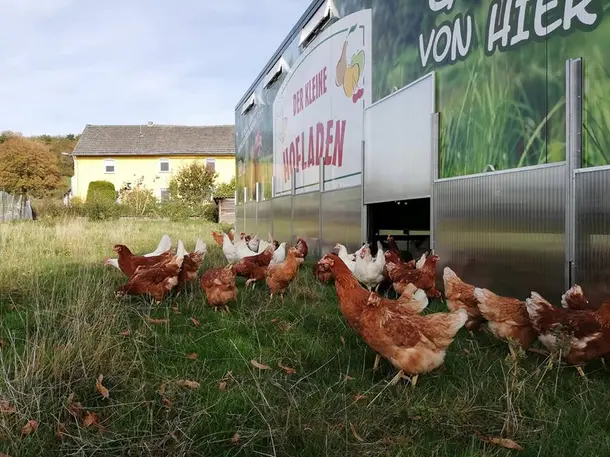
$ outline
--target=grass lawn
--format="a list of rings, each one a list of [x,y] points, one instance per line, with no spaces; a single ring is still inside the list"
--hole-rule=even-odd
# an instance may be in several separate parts
[[[10,456],[327,456],[502,456],[520,453],[481,441],[480,437],[509,437],[521,445],[526,456],[610,455],[610,374],[597,363],[586,368],[587,379],[580,378],[575,369],[550,365],[541,355],[529,354],[514,363],[507,358],[507,347],[483,333],[472,336],[462,329],[449,351],[443,371],[421,376],[415,389],[405,382],[390,388],[388,382],[396,372],[385,362],[372,374],[374,355],[345,324],[339,312],[333,286],[317,283],[306,264],[284,300],[270,302],[264,284],[246,292],[240,279],[240,295],[227,316],[209,309],[197,285],[177,299],[152,308],[144,298],[131,298],[118,303],[113,290],[126,279],[118,270],[102,265],[114,242],[123,242],[139,253],[154,250],[162,234],[169,233],[174,245],[180,237],[191,250],[198,235],[211,246],[203,268],[226,264],[221,251],[210,239],[211,225],[192,221],[183,223],[132,221],[100,223],[70,220],[54,224],[38,222],[0,225],[0,338],[0,451]],[[110,396],[104,399],[95,385],[100,373]],[[39,427],[25,436],[21,429],[32,419]],[[181,386],[183,380],[197,381],[198,389]],[[270,366],[266,371],[255,367],[251,360]],[[443,303],[433,303],[429,308],[443,310]],[[168,320],[153,324],[147,317]]]

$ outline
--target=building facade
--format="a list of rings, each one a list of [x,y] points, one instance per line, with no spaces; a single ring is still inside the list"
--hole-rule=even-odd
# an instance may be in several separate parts
[[[149,123],[145,125],[87,125],[84,130],[73,152],[74,164],[74,175],[72,179],[72,195],[85,200],[89,182],[103,180],[112,182],[117,190],[127,187],[133,188],[138,184],[152,190],[157,198],[164,199],[168,196],[170,179],[182,167],[196,161],[200,161],[218,173],[217,183],[229,182],[235,174],[235,140],[234,125],[206,126],[181,126],[159,125]]]

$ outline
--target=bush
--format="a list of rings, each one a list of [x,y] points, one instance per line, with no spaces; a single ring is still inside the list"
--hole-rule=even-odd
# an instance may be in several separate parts
[[[89,183],[86,200],[88,202],[95,200],[107,203],[116,203],[117,194],[116,190],[114,186],[111,182],[105,181],[93,181]]]
[[[45,199],[32,201],[32,208],[36,213],[37,219],[52,219],[66,217],[75,217],[82,216],[85,214],[82,200],[75,196],[70,202],[70,206],[66,206],[63,204],[63,200],[47,198]]]
[[[202,209],[209,201],[212,195],[218,173],[207,168],[205,164],[201,162],[193,161],[193,162],[181,168],[176,175],[172,177],[169,188],[172,199],[180,201],[197,211]]]
[[[159,205],[158,210],[158,215],[161,217],[166,217],[173,221],[182,221],[192,216],[193,212],[188,206],[182,202],[178,201],[170,200],[163,203]]]
[[[131,216],[153,216],[157,214],[158,204],[152,190],[140,187],[130,190],[126,190],[121,193],[121,205],[123,209],[122,213]]]
[[[217,223],[219,218],[219,210],[218,205],[214,204],[216,203],[212,203],[205,206],[204,206],[202,215],[204,219]]]
[[[107,181],[91,181],[88,187],[87,196],[85,207],[85,212],[88,217],[93,220],[104,220],[117,218],[119,215],[119,209],[120,209],[116,203],[117,193],[113,184]]]

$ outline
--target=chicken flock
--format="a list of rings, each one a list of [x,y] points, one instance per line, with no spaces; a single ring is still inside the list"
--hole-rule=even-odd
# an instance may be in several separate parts
[[[509,343],[510,354],[515,357],[514,348],[544,353],[531,347],[537,338],[550,353],[558,353],[584,376],[581,366],[587,362],[610,355],[610,299],[597,308],[589,303],[580,286],[575,285],[561,296],[562,307],[556,307],[534,291],[526,300],[500,296],[487,289],[477,287],[461,280],[451,268],[445,267],[443,273],[445,299],[448,311],[422,315],[430,300],[442,298],[442,294],[436,288],[436,268],[439,258],[435,253],[424,254],[417,260],[404,261],[393,237],[388,235],[386,251],[378,241],[376,256],[372,255],[370,244],[365,242],[355,253],[349,254],[345,245],[339,244],[312,266],[314,275],[321,282],[334,282],[341,313],[346,322],[376,354],[373,370],[377,369],[382,358],[390,362],[398,371],[391,384],[407,378],[414,387],[419,375],[432,371],[443,364],[447,350],[462,327],[471,332],[479,331],[483,325],[498,339]],[[122,271],[129,279],[115,291],[118,298],[127,295],[149,295],[158,303],[171,293],[181,293],[187,283],[197,280],[210,306],[216,310],[229,311],[228,304],[237,298],[236,276],[246,278],[246,288],[264,279],[272,297],[279,296],[281,300],[303,264],[309,250],[303,238],[297,236],[297,244],[289,247],[286,242],[279,243],[269,234],[268,240],[243,233],[236,235],[232,229],[229,233],[211,232],[212,236],[221,249],[229,265],[209,269],[197,276],[207,252],[207,245],[198,239],[193,252],[187,252],[182,241],[178,240],[176,252],[172,251],[170,237],[164,235],[155,251],[144,255],[134,255],[125,244],[112,247],[119,257],[115,259],[106,258],[105,263]],[[382,291],[392,288],[398,295],[398,299],[389,299]]]

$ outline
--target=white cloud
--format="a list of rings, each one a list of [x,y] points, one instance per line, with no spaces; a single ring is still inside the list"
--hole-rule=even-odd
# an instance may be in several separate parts
[[[131,124],[148,122],[182,124],[234,123],[234,106],[308,5],[310,0],[277,0],[220,2],[189,0],[173,4],[156,0],[108,1],[74,0],[3,0],[3,26],[0,30],[0,96],[3,108],[0,112],[0,130],[10,129],[29,134],[79,133],[87,123]]]

